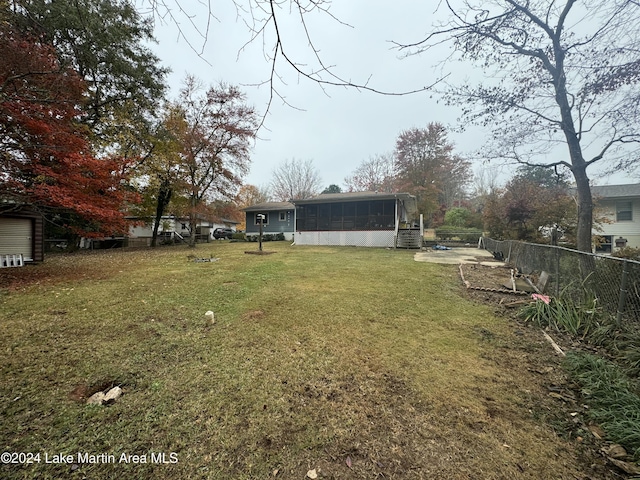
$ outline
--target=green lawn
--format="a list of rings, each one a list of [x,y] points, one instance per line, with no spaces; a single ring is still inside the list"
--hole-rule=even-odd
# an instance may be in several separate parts
[[[146,251],[107,251],[48,258],[42,265],[0,271],[0,323],[2,327],[0,366],[0,439],[3,451],[40,453],[39,463],[0,466],[0,478],[84,478],[229,479],[302,478],[313,468],[321,478],[432,478],[436,479],[577,478],[586,475],[576,457],[574,443],[560,438],[539,419],[538,400],[547,394],[523,363],[534,348],[518,342],[512,323],[465,299],[455,267],[413,262],[412,252],[380,249],[289,246],[285,241],[264,244],[276,254],[261,256],[243,254],[256,244],[217,242],[190,250],[180,247]],[[111,385],[121,385],[124,395],[112,406],[87,405],[78,398]],[[121,463],[122,453],[150,461],[165,452],[167,463]],[[75,465],[44,463],[59,460],[56,454],[72,455]],[[187,256],[220,258],[217,262],[196,263]],[[217,322],[212,326],[203,316],[207,310],[214,310]],[[93,454],[98,464],[86,463]]]

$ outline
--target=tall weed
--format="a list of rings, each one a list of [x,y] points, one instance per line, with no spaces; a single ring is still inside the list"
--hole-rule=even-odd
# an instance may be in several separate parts
[[[523,308],[520,313],[520,317],[526,321],[530,321],[543,328],[549,327],[561,332],[569,333],[576,336],[581,334],[583,338],[590,334],[593,329],[599,326],[600,315],[597,298],[591,293],[591,289],[585,288],[588,276],[579,286],[580,295],[576,295],[575,281],[565,287],[557,298],[550,298],[539,295],[532,295],[537,300]]]

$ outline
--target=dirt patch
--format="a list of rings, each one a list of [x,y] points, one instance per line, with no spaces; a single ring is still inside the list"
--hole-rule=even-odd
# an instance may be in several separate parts
[[[251,311],[245,312],[242,317],[244,320],[253,321],[259,320],[265,317],[265,312],[261,310],[253,310]]]
[[[116,380],[103,379],[103,380],[96,381],[90,384],[78,384],[68,395],[70,399],[76,402],[83,403],[95,393],[108,390],[114,387],[123,385],[123,383]]]
[[[120,260],[117,255],[123,258],[124,254],[120,252],[114,253],[110,251],[85,251],[66,254],[49,254],[44,262],[37,264],[29,264],[22,267],[0,269],[0,288],[9,291],[18,291],[34,286],[46,286],[78,280],[98,280],[112,277],[118,273]]]
[[[489,304],[499,306],[507,305],[530,298],[530,293],[520,291],[514,292],[504,286],[510,281],[511,275],[511,268],[501,263],[497,263],[493,266],[477,264],[461,264],[458,268],[458,274],[463,282],[463,280],[467,282],[467,294],[477,300]]]

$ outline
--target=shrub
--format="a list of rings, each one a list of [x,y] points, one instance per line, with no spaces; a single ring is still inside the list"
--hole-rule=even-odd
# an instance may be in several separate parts
[[[285,237],[284,233],[279,233],[275,234],[263,234],[262,239],[263,242],[274,241],[284,241]],[[258,242],[259,240],[259,235],[247,235],[246,240],[250,242]]]
[[[471,215],[471,213],[468,209],[459,207],[455,207],[450,209],[445,213],[444,220],[445,224],[450,226],[461,227],[465,227]]]
[[[640,248],[626,247],[619,250],[612,254],[613,256],[630,260],[640,261]]]
[[[239,240],[244,241],[246,240],[246,236],[245,233],[239,232],[237,232],[232,234],[232,240]]]

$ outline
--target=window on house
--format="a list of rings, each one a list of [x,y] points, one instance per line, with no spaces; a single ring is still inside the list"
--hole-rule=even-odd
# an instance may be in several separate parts
[[[330,226],[330,212],[331,212],[329,204],[319,204],[318,207],[318,230],[329,230]]]
[[[317,205],[307,205],[305,206],[300,206],[296,208],[296,214],[297,230],[304,231],[313,231],[317,230]]]
[[[343,230],[354,230],[355,226],[356,204],[352,202],[348,202],[343,204]]]
[[[285,211],[281,211],[280,213],[279,211],[279,221],[282,222],[286,221],[286,213]]]
[[[623,202],[616,202],[616,221],[632,221],[632,202],[628,201]]]

